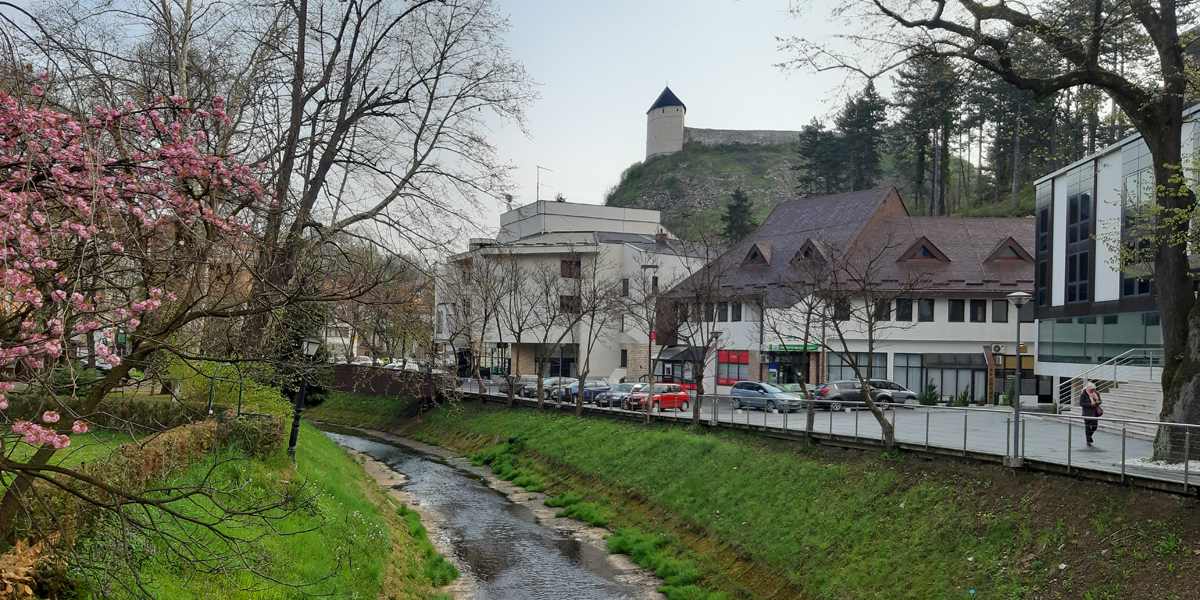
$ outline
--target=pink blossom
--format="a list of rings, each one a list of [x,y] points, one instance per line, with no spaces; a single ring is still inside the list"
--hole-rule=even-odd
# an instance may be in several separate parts
[[[89,425],[86,421],[82,420],[75,420],[72,425],[72,431],[76,434],[82,434],[87,433],[89,429]]]
[[[46,423],[57,423],[61,418],[58,412],[50,410],[52,411],[45,411],[42,415],[42,421]]]
[[[35,84],[30,87],[30,92],[33,96],[37,96],[39,97],[44,95],[44,89],[40,84]]]
[[[9,402],[6,396],[0,394],[0,411],[7,410],[9,407]]]

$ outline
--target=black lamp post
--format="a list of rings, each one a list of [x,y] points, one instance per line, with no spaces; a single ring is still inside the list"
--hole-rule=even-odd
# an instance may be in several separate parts
[[[1031,299],[1031,294],[1021,291],[1017,291],[1007,295],[1007,299],[1016,309],[1016,346],[1015,350],[1016,358],[1016,383],[1014,397],[1012,398],[1014,414],[1013,437],[1012,443],[1013,449],[1012,455],[1009,459],[1011,467],[1021,467],[1022,461],[1020,444],[1021,438],[1021,405],[1020,401],[1021,393],[1022,376],[1020,331],[1021,323],[1020,309]]]
[[[301,416],[304,406],[308,386],[307,377],[302,367],[300,379],[300,385],[294,400],[294,412],[287,453],[290,458],[294,463],[296,448],[300,427]],[[317,353],[321,342],[312,338],[305,338],[301,343],[301,350],[306,362],[310,361]]]

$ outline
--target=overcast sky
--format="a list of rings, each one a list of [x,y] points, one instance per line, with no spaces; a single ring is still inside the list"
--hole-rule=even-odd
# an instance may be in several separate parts
[[[798,129],[814,117],[828,117],[838,102],[843,75],[784,72],[774,65],[787,57],[779,51],[776,36],[801,35],[815,37],[832,28],[821,0],[798,17],[789,13],[790,0],[609,0],[597,1],[497,0],[511,18],[510,47],[538,85],[539,99],[528,109],[528,136],[514,128],[501,128],[493,135],[503,158],[516,166],[516,205],[535,200],[536,164],[553,170],[542,174],[541,198],[550,199],[560,192],[570,201],[600,204],[623,170],[644,157],[646,111],[667,82],[687,106],[687,126],[735,129]],[[486,217],[488,227],[496,227],[503,205],[498,201]]]

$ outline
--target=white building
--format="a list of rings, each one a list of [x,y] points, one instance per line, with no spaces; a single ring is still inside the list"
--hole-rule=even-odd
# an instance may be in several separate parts
[[[683,309],[689,319],[709,319],[720,332],[716,364],[706,370],[706,389],[723,390],[737,380],[816,383],[855,377],[828,325],[818,324],[806,341],[801,325],[806,306],[804,281],[811,261],[823,261],[868,274],[879,320],[875,335],[872,377],[890,379],[919,392],[931,383],[943,399],[965,393],[977,401],[997,398],[1016,368],[1017,315],[1005,298],[1008,293],[1033,289],[1032,219],[929,217],[911,217],[896,190],[887,188],[786,201],[775,208],[759,228],[709,266],[716,271],[720,292],[710,305]],[[1049,383],[1034,378],[1032,344],[1022,344],[1023,396],[1026,402],[1050,399]],[[845,322],[846,343],[860,366],[868,364],[866,330],[854,320]],[[1025,310],[1020,328],[1023,342],[1033,342],[1032,310]],[[679,302],[688,303],[690,280],[668,293]],[[846,294],[855,313],[864,315],[866,299]],[[679,343],[674,331],[662,330],[663,343]],[[860,268],[869,260],[870,270]],[[846,282],[858,275],[846,274]]]
[[[586,362],[589,376],[607,377],[610,381],[636,380],[647,372],[648,332],[631,320],[616,314],[591,331],[587,318],[567,328],[541,325],[536,317],[530,320],[532,327],[523,332],[519,344],[511,320],[499,313],[512,309],[513,292],[490,293],[473,289],[473,295],[451,289],[465,280],[452,275],[478,269],[489,260],[493,265],[508,264],[520,269],[521,286],[534,286],[538,274],[554,273],[562,313],[581,302],[575,290],[589,280],[618,289],[627,297],[650,292],[662,280],[664,291],[670,282],[681,279],[698,261],[688,257],[683,244],[661,226],[658,211],[562,202],[540,201],[508,211],[501,216],[501,227],[495,239],[471,239],[468,251],[452,256],[436,286],[434,337],[443,361],[463,369],[477,358],[481,367],[491,373],[536,374],[536,358],[541,355],[545,362],[544,376],[576,376]],[[487,312],[472,304],[482,296],[492,297],[496,308],[486,324],[470,322]]]
[[[1036,271],[1035,301],[1038,330],[1038,373],[1054,379],[1059,401],[1065,405],[1076,400],[1084,379],[1096,380],[1104,392],[1106,417],[1158,420],[1163,394],[1159,383],[1162,346],[1162,334],[1150,265],[1122,267],[1115,252],[1121,243],[1137,243],[1129,228],[1136,224],[1139,211],[1154,202],[1154,178],[1149,148],[1137,134],[1036,180]],[[1200,146],[1200,124],[1189,118],[1184,123],[1182,151],[1190,180],[1195,180],[1194,166],[1195,149]],[[1189,117],[1200,113],[1200,106],[1188,110]],[[1152,429],[1138,431],[1152,436]]]

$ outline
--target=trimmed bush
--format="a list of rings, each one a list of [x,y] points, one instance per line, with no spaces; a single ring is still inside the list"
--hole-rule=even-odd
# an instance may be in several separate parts
[[[268,415],[248,415],[236,416],[230,413],[226,418],[222,419],[218,426],[217,434],[222,445],[233,448],[247,455],[258,458],[265,458],[275,453],[282,445],[284,430],[282,419]]]

